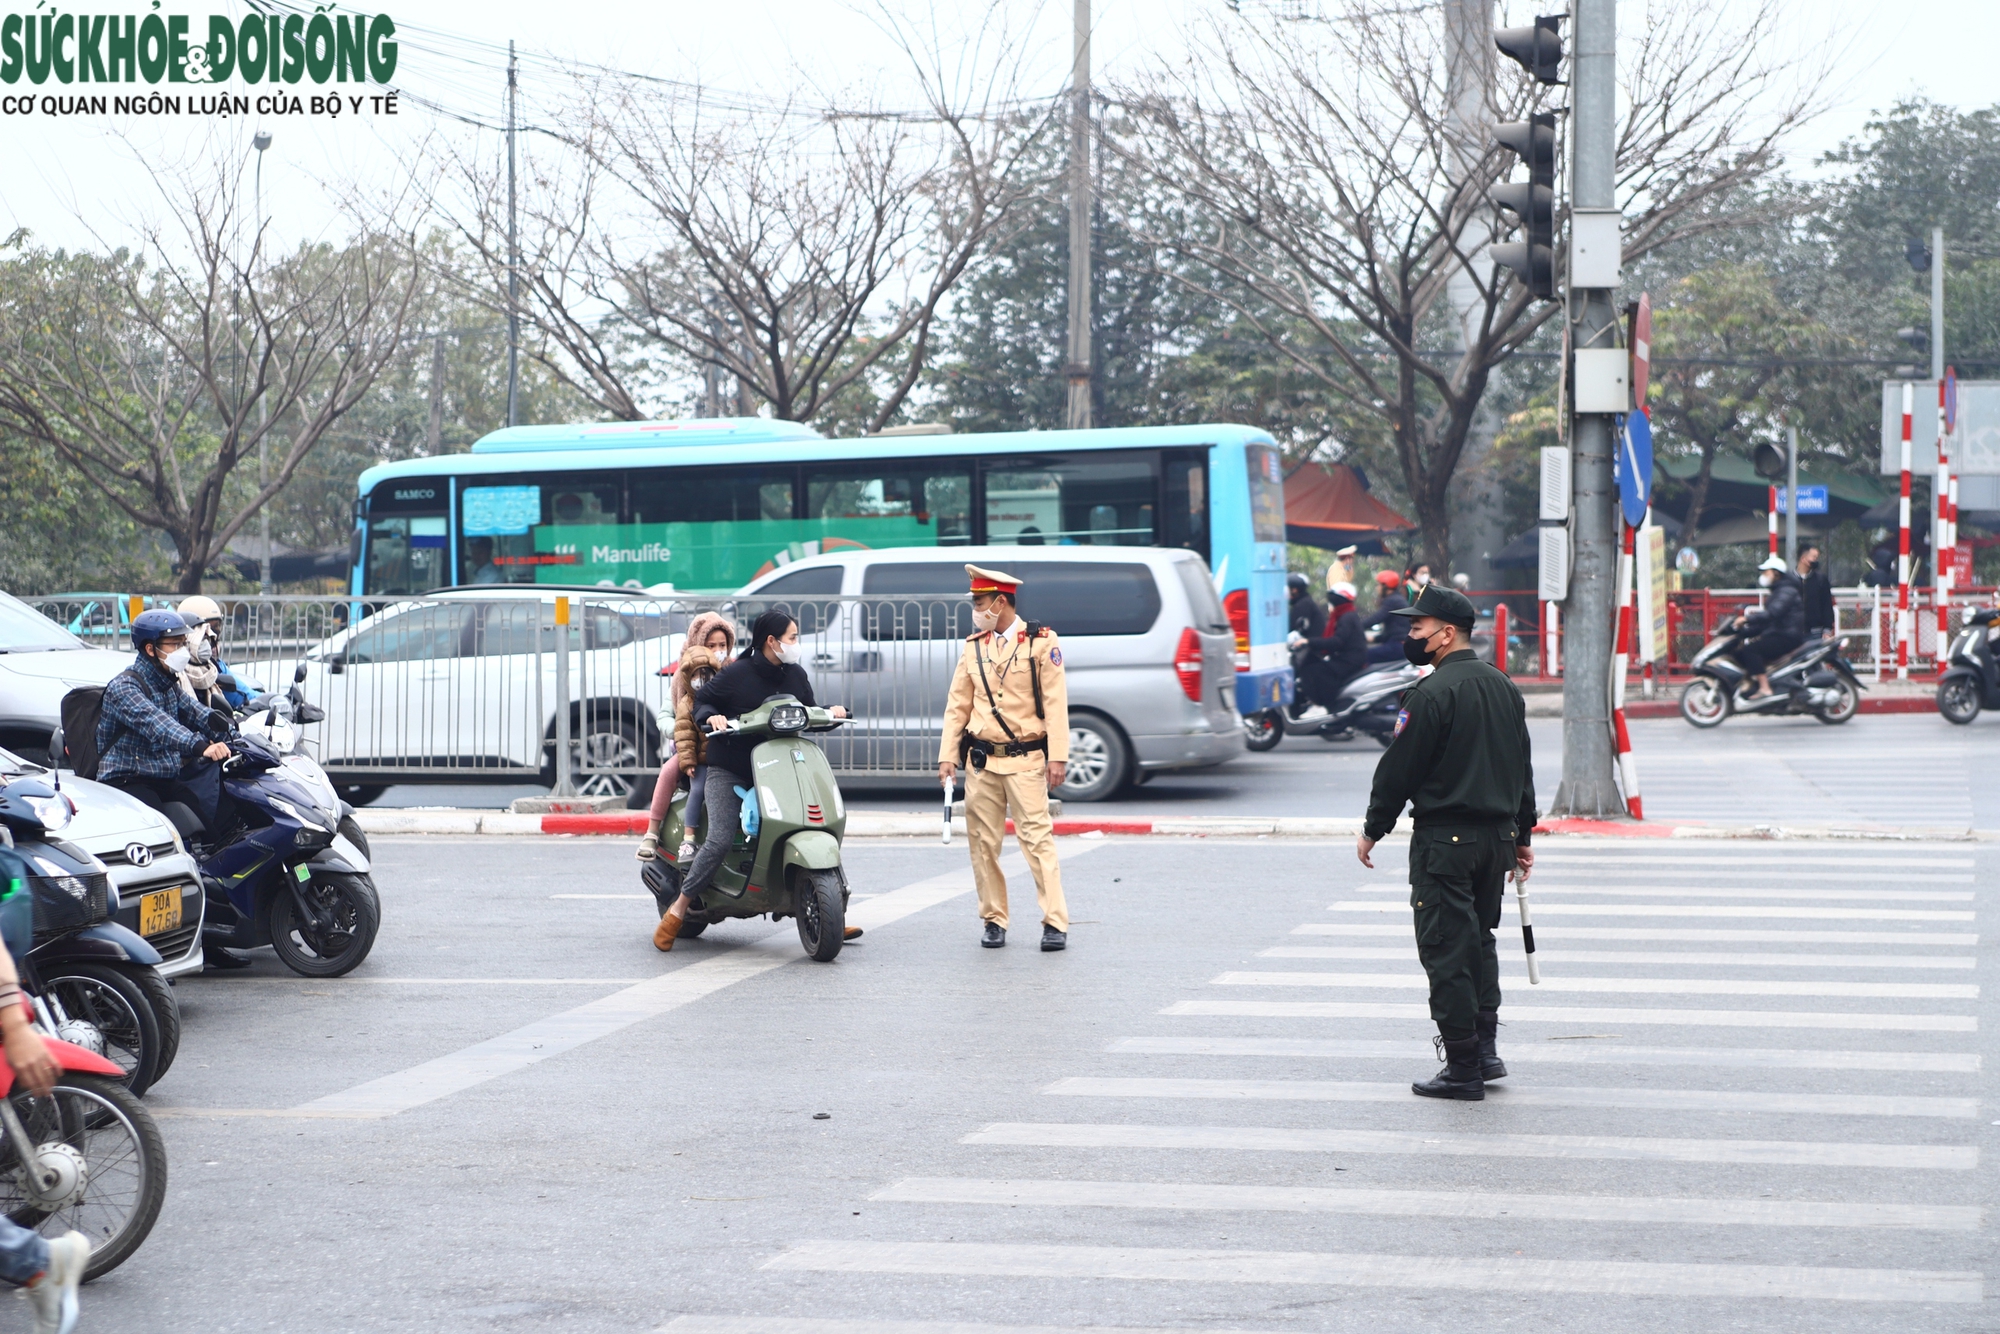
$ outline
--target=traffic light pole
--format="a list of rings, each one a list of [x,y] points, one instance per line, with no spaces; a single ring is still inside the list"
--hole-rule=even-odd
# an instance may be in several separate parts
[[[1611,727],[1610,690],[1618,556],[1618,500],[1613,472],[1614,414],[1578,412],[1574,419],[1573,496],[1574,552],[1568,598],[1564,604],[1565,643],[1562,777],[1551,816],[1619,820],[1628,816],[1615,779]],[[1578,214],[1616,212],[1615,0],[1576,0],[1572,73],[1572,229]],[[1614,348],[1617,342],[1617,316],[1612,288],[1571,288],[1566,295],[1571,349]]]

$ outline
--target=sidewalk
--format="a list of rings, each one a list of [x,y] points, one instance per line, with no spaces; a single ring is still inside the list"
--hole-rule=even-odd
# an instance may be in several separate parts
[[[1632,821],[1560,820],[1537,824],[1536,835],[1671,839],[1826,839],[1888,841],[2000,841],[2000,832],[1962,828],[1878,825],[1669,824]],[[636,838],[644,832],[647,816],[642,810],[599,814],[537,815],[445,808],[416,809],[355,812],[364,831],[371,835],[606,835]],[[1362,833],[1360,818],[1246,817],[1217,816],[1143,819],[1065,818],[1054,821],[1056,835],[1093,837],[1118,836],[1353,838]],[[937,814],[856,812],[847,817],[847,838],[940,838],[942,825]],[[965,822],[961,817],[953,823],[955,841],[965,838]]]

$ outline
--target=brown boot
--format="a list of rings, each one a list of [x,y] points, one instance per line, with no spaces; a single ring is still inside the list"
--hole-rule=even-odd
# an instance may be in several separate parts
[[[670,912],[662,915],[653,935],[653,943],[656,949],[662,952],[670,952],[684,921],[684,917],[677,917]]]

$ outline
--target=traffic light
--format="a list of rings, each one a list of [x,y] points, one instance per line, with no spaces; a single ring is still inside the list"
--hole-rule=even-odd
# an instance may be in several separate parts
[[[1558,26],[1566,16],[1538,16],[1532,26],[1498,29],[1495,33],[1496,44],[1501,52],[1519,63],[1537,81],[1546,85],[1561,84],[1560,65],[1563,52]]]
[[[1514,213],[1520,221],[1522,240],[1490,246],[1493,259],[1516,273],[1536,299],[1555,299],[1553,238],[1554,230],[1555,120],[1553,112],[1534,114],[1526,121],[1501,123],[1494,128],[1497,144],[1514,152],[1529,168],[1528,182],[1503,182],[1493,187],[1490,194],[1497,205]]]
[[[1932,259],[1930,248],[1920,237],[1913,236],[1906,239],[1905,257],[1912,269],[1919,273],[1927,273],[1931,267]]]
[[[1752,454],[1753,467],[1758,476],[1771,481],[1781,481],[1786,477],[1789,460],[1784,446],[1763,441],[1754,447]]]

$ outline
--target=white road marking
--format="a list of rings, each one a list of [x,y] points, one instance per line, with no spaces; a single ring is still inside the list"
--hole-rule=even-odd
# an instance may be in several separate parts
[[[1977,1000],[1980,992],[1977,984],[1901,982],[1735,979],[1556,977],[1546,975],[1539,985],[1539,992],[1883,998],[1942,1000]],[[1213,978],[1210,985],[1291,987],[1428,988],[1428,979],[1420,970],[1407,973],[1359,973],[1316,971],[1230,971]],[[1511,986],[1527,986],[1526,977],[1504,976],[1503,981]]]
[[[1976,916],[1971,911],[1822,907],[1772,907],[1725,904],[1616,904],[1546,903],[1536,900],[1531,909],[1535,918],[1556,914],[1597,916],[1678,917],[1779,919],[1971,922]],[[1339,912],[1394,913],[1407,916],[1413,911],[1408,904],[1390,904],[1362,901],[1340,901],[1329,905],[1330,910]]]
[[[1843,1167],[1969,1171],[1977,1168],[1979,1151],[1974,1147],[1787,1140],[1779,1141],[1489,1133],[1465,1134],[1439,1130],[1391,1131],[1361,1129],[1075,1123],[996,1123],[960,1138],[963,1144],[1095,1149],[1210,1150],[1400,1154],[1435,1156],[1783,1165],[1820,1168]]]
[[[642,900],[651,901],[654,897],[649,893],[605,893],[601,894],[579,893],[561,893],[548,895],[551,900],[614,900],[621,901]]]
[[[1705,1010],[1670,1008],[1588,1007],[1507,1004],[1503,1009],[1505,1023],[1620,1024],[1954,1032],[1977,1032],[1977,1020],[1972,1016],[1854,1012],[1799,1012],[1768,1010]],[[1284,1018],[1415,1019],[1431,1022],[1426,1003],[1356,1002],[1184,1001],[1163,1008],[1160,1014]]]
[[[1840,1115],[1969,1119],[1979,1116],[1978,1099],[1921,1096],[1715,1091],[1674,1088],[1519,1087],[1496,1082],[1487,1086],[1488,1102],[1504,1106],[1592,1107],[1677,1112],[1717,1112],[1798,1115]],[[1070,1077],[1050,1085],[1041,1092],[1058,1096],[1338,1102],[1405,1102],[1410,1096],[1408,1083],[1184,1078]]]
[[[1192,1329],[1128,1327],[998,1325],[955,1321],[916,1321],[753,1316],[683,1315],[657,1328],[663,1334],[1273,1334],[1277,1333],[1230,1329],[1226,1327]]]
[[[804,1241],[763,1265],[770,1270],[970,1276],[1014,1276],[1033,1279],[1079,1278],[1158,1282],[1290,1284],[1500,1292],[1791,1298],[1801,1300],[1977,1303],[1983,1299],[1982,1275],[1966,1272],[1567,1260],[1063,1246],[940,1242]]]
[[[1664,1048],[1621,1046],[1599,1041],[1510,1041],[1502,1034],[1504,1060],[1514,1064],[1588,1064],[1798,1069],[1822,1069],[1977,1073],[1981,1068],[1981,1057],[1975,1053],[1712,1047],[1704,1048]],[[1252,1037],[1145,1037],[1119,1038],[1107,1051],[1132,1054],[1424,1061],[1433,1057],[1430,1043],[1418,1040],[1347,1040]]]
[[[1933,945],[1963,947],[1977,946],[1977,933],[1904,931],[1886,936],[1881,931],[1821,931],[1785,929],[1590,927],[1564,925],[1543,935],[1565,939],[1621,941],[1873,945]],[[1294,928],[1290,934],[1326,936],[1385,936],[1406,940],[1413,939],[1411,924],[1381,925],[1343,922],[1307,923]]]
[[[1760,870],[1802,866],[1848,867],[1878,867],[1881,873],[1897,878],[1913,870],[1972,870],[1976,862],[1971,857],[1937,857],[1882,855],[1801,855],[1782,850],[1766,850],[1747,847],[1724,856],[1659,853],[1650,849],[1636,850],[1633,856],[1599,855],[1559,850],[1537,859],[1537,874],[1544,866],[1554,869],[1585,865],[1595,865],[1642,869],[1653,866],[1670,865],[1738,869],[1754,865]]]
[[[1530,897],[1550,893],[1566,896],[1575,894],[1617,897],[1758,899],[1763,900],[1800,900],[1816,902],[1972,902],[1975,894],[1968,890],[1912,891],[1872,889],[1845,890],[1810,888],[1791,889],[1730,886],[1671,887],[1622,883],[1613,885],[1559,882],[1547,883],[1538,874],[1529,881]],[[1357,892],[1407,895],[1412,887],[1406,884],[1367,884],[1351,887]]]
[[[1541,965],[1576,963],[1686,966],[1807,967],[1879,969],[1971,970],[1977,961],[1971,956],[1887,955],[1840,955],[1778,952],[1738,953],[1684,951],[1602,951],[1565,949],[1536,951]],[[1259,951],[1258,957],[1304,959],[1416,961],[1413,945],[1398,947],[1326,946],[1279,946]],[[1511,948],[1511,942],[1503,936],[1502,948]]]
[[[1981,1207],[1857,1202],[1518,1194],[1321,1187],[1103,1181],[933,1178],[905,1178],[869,1197],[879,1201],[1063,1208],[1090,1207],[1141,1209],[1267,1211],[1381,1216],[1596,1221],[1661,1224],[1914,1229],[1949,1231],[1977,1231],[1984,1217]]]
[[[306,1115],[392,1116],[517,1071],[804,958],[791,924],[728,952],[676,969],[599,999],[404,1070],[302,1104],[295,1110]],[[850,907],[847,924],[874,929],[972,891],[970,867],[919,881]],[[1003,859],[1003,870],[1011,876],[1025,873],[1025,863],[1016,852]],[[1101,845],[1079,844],[1062,848],[1065,861]]]

